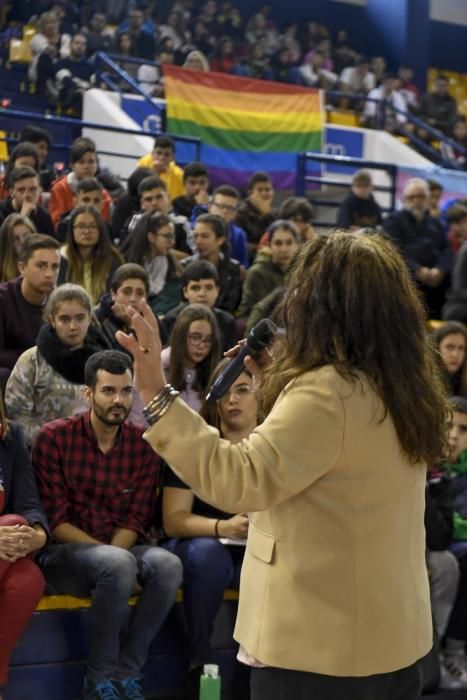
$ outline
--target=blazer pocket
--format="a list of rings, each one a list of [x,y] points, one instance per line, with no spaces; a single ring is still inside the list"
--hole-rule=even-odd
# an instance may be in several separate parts
[[[272,563],[274,554],[276,539],[274,535],[256,529],[250,522],[248,534],[248,547],[249,553],[258,559],[268,564]]]

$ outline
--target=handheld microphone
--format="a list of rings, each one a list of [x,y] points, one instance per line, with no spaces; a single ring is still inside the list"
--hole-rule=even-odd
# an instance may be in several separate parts
[[[233,383],[244,370],[244,357],[249,356],[256,357],[260,354],[262,350],[270,344],[278,330],[277,326],[269,319],[263,319],[252,328],[240,350],[236,357],[232,359],[225,369],[211,386],[206,398],[207,402],[213,402],[219,400],[227,391]]]

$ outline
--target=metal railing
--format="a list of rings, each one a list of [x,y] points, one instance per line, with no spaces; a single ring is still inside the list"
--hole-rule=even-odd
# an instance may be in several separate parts
[[[60,117],[40,114],[19,110],[0,108],[0,118],[14,119],[32,124],[40,124],[46,127],[52,125],[65,128],[63,143],[54,143],[53,150],[64,155],[63,160],[68,161],[68,155],[73,141],[83,128],[128,135],[147,136],[153,137],[155,133],[137,129],[131,129],[97,123],[69,117]],[[201,142],[200,138],[180,136],[175,134],[167,134],[175,141],[190,144],[195,148],[196,160],[201,160]],[[98,155],[108,155],[135,160],[138,156],[98,150]],[[6,138],[7,144],[16,145],[18,139]]]
[[[409,111],[402,110],[394,106],[390,100],[386,99],[381,100],[374,98],[370,98],[364,94],[352,94],[340,91],[325,91],[326,97],[339,101],[343,99],[352,101],[356,103],[367,102],[377,103],[380,112],[378,116],[382,121],[377,127],[384,130],[387,111],[391,111],[396,115],[401,115],[410,124],[427,132],[432,138],[435,141],[444,143],[467,157],[467,149],[445,134],[426,122],[416,115]],[[449,167],[449,163],[444,161],[442,154],[431,145],[419,137],[415,131],[408,130],[400,134],[407,138],[408,142],[413,145],[430,159],[440,163],[442,160],[445,167]]]
[[[376,170],[386,172],[390,179],[390,187],[377,184],[373,185],[373,191],[389,194],[390,202],[389,207],[380,207],[384,213],[394,210],[396,206],[396,184],[398,168],[395,164],[377,162],[361,158],[342,156],[335,156],[312,152],[301,152],[297,157],[296,195],[302,197],[306,195],[307,184],[323,186],[327,185],[349,189],[350,185],[348,180],[330,178],[314,172],[310,175],[307,170],[307,164],[311,162],[344,166],[360,169]],[[338,208],[341,202],[321,196],[312,199],[314,204],[332,208]],[[314,225],[321,227],[329,227],[335,225],[324,221],[315,221]]]

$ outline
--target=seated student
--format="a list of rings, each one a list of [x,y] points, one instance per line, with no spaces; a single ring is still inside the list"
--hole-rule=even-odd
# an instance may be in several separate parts
[[[35,144],[27,142],[23,142],[16,145],[11,152],[8,161],[6,162],[4,175],[1,179],[0,186],[0,200],[6,199],[10,193],[11,184],[10,179],[12,171],[16,168],[27,166],[35,170],[36,173],[39,173],[40,156],[39,151]]]
[[[271,180],[267,173],[260,171],[253,174],[248,183],[248,198],[238,206],[235,217],[235,223],[245,231],[248,239],[249,247],[249,254],[250,262],[253,260],[260,240],[263,234],[273,222],[277,218],[273,212],[272,207],[274,192]]]
[[[56,419],[85,411],[88,407],[84,392],[84,365],[89,356],[105,347],[105,342],[98,327],[92,324],[92,305],[88,293],[81,287],[74,284],[64,284],[52,291],[43,312],[44,322],[38,333],[36,345],[23,353],[18,359],[9,377],[5,393],[5,400],[10,417],[22,426],[28,446],[32,445],[39,430],[44,424]]]
[[[138,159],[137,168],[147,167],[152,169],[155,175],[157,175],[166,187],[170,199],[173,200],[184,194],[183,170],[174,162],[175,152],[175,145],[173,139],[167,136],[159,136],[155,139],[152,152]]]
[[[191,219],[193,224],[199,215],[205,213],[214,214],[221,217],[227,225],[231,256],[241,264],[242,268],[246,269],[249,265],[248,246],[248,240],[245,231],[239,226],[234,223],[234,218],[240,202],[240,194],[237,189],[228,185],[222,185],[213,190],[212,197],[207,206],[201,204],[194,207]]]
[[[312,224],[313,214],[313,208],[310,202],[305,197],[290,197],[284,200],[279,210],[279,219],[290,221],[294,224],[298,231],[302,242],[314,240],[316,236],[316,232]]]
[[[295,226],[290,221],[278,220],[269,227],[269,248],[262,249],[258,254],[253,264],[247,272],[243,288],[242,297],[238,313],[241,318],[248,318],[253,306],[276,288],[284,286],[286,276],[292,262],[299,248],[299,235]]]
[[[27,349],[35,345],[42,319],[43,307],[57,280],[60,264],[59,243],[53,238],[39,234],[32,234],[24,240],[20,250],[18,266],[19,276],[8,282],[0,284],[0,384],[3,386],[19,356]]]
[[[120,241],[119,246],[123,247],[127,245],[126,240],[132,233],[137,223],[141,216],[147,213],[158,213],[167,215],[170,219],[174,226],[175,239],[173,246],[175,254],[178,259],[185,257],[192,252],[189,244],[191,239],[191,229],[186,217],[174,214],[171,210],[170,202],[165,185],[156,175],[142,179],[138,186],[138,193],[140,200],[140,211],[129,220],[124,228],[120,230],[119,237]]]
[[[182,397],[194,411],[198,411],[208,388],[210,377],[220,357],[220,347],[219,332],[215,316],[206,305],[198,304],[190,304],[180,312],[174,325],[170,338],[170,346],[162,349],[162,360],[167,379],[180,393]]]
[[[448,209],[446,216],[448,227],[448,231],[447,235],[455,254],[457,254],[463,244],[467,239],[467,207],[459,204],[456,204]]]
[[[93,303],[97,303],[104,292],[108,290],[111,277],[116,268],[124,262],[120,253],[111,243],[104,220],[94,208],[89,206],[82,206],[72,211],[66,243],[61,250],[61,263],[58,284],[62,284],[66,281],[83,286],[91,297]]]
[[[316,232],[312,224],[313,212],[313,208],[309,201],[303,197],[290,197],[284,200],[279,210],[278,218],[283,220],[290,221],[295,225],[300,236],[300,242],[304,242],[308,240],[314,240],[316,236]],[[259,249],[268,246],[269,233],[266,231],[261,238],[259,244]]]
[[[40,205],[40,193],[39,177],[36,170],[28,166],[21,166],[13,170],[9,176],[10,190],[10,195],[5,199],[0,202],[0,222],[13,213],[17,213],[27,217],[32,221],[38,232],[49,235],[54,235],[54,227],[50,216],[47,210]]]
[[[8,669],[11,654],[31,619],[37,605],[42,596],[45,586],[43,575],[33,559],[35,553],[46,545],[48,534],[48,524],[39,498],[29,455],[20,427],[7,420],[0,390],[0,460],[2,476],[2,486],[0,493],[0,700],[4,699],[3,692],[8,680]]]
[[[26,142],[31,143],[36,147],[39,154],[39,170],[40,184],[43,192],[49,192],[52,184],[56,177],[55,169],[47,164],[47,159],[49,150],[52,144],[52,138],[50,133],[47,129],[31,124],[29,124],[21,129],[19,136],[20,143]]]
[[[127,181],[127,192],[123,194],[115,204],[112,210],[110,228],[111,237],[114,242],[118,243],[120,240],[120,231],[123,229],[128,230],[128,225],[135,214],[139,213],[141,209],[140,202],[140,197],[138,193],[138,186],[143,179],[152,175],[152,170],[148,168],[138,168],[132,172]]]
[[[278,316],[278,309],[284,297],[286,287],[277,287],[254,305],[248,317],[245,329],[245,338],[255,325],[265,318],[269,318],[279,325],[281,322]]]
[[[31,233],[36,233],[36,228],[30,219],[15,213],[9,215],[3,222],[0,228],[0,283],[9,281],[18,276],[18,271],[19,255],[22,243]]]
[[[147,545],[149,528],[155,507],[159,470],[159,458],[142,438],[143,428],[126,421],[132,404],[133,382],[132,362],[128,354],[106,349],[91,356],[84,367],[86,394],[91,407],[88,412],[49,423],[40,430],[33,448],[32,459],[44,508],[49,519],[52,540],[38,560],[48,584],[61,593],[82,597],[92,595],[89,631],[89,649],[81,700],[144,700],[140,682],[150,643],[159,630],[174,601],[182,576],[182,567],[178,558],[160,547]],[[139,594],[136,605],[129,609],[128,600],[132,593]]]
[[[206,260],[196,260],[185,267],[180,280],[184,300],[166,314],[160,321],[167,337],[170,337],[173,327],[180,312],[190,304],[204,304],[209,307],[215,316],[219,327],[221,347],[224,352],[235,346],[237,340],[236,321],[233,315],[228,312],[217,307],[216,303],[219,295],[219,280],[217,270],[213,264]]]
[[[148,274],[150,291],[154,298],[151,305],[155,313],[163,315],[176,306],[180,296],[181,285],[180,281],[181,269],[171,249],[175,240],[174,226],[168,215],[159,213],[147,213],[139,218],[131,234],[125,241],[121,249],[127,262],[135,263],[142,266]]]
[[[70,219],[73,209],[83,206],[91,206],[102,215],[102,211],[104,202],[103,191],[104,188],[97,178],[86,178],[77,182],[76,190],[73,199],[73,206],[71,210],[62,214],[56,228],[56,238],[62,242],[65,241],[68,232]]]
[[[73,207],[77,185],[80,180],[95,177],[97,169],[97,158],[96,147],[94,143],[91,139],[82,137],[75,140],[70,151],[70,160],[71,172],[66,175],[64,175],[53,184],[49,204],[49,211],[51,215],[54,226],[58,225],[61,216],[65,213],[70,211]],[[103,193],[104,202],[102,206],[102,213],[104,220],[108,222],[110,217],[111,196],[104,188]]]
[[[203,163],[194,161],[185,166],[183,178],[184,186],[184,194],[172,200],[173,211],[178,215],[182,215],[191,220],[193,210],[196,205],[206,205],[209,198],[208,192],[209,184],[208,170]]]
[[[467,661],[465,653],[467,638],[467,512],[466,507],[467,493],[467,402],[465,398],[458,396],[450,399],[452,411],[449,421],[449,452],[447,460],[443,466],[447,473],[451,475],[454,494],[454,513],[453,542],[450,548],[452,553],[457,557],[460,569],[460,579],[458,587],[457,596],[446,630],[442,660],[444,669],[449,672],[451,679],[460,681],[462,687],[467,690]]]
[[[227,587],[238,588],[240,572],[243,560],[244,546],[223,544],[219,538],[242,541],[246,539],[248,532],[248,517],[246,513],[233,515],[219,510],[196,497],[187,485],[176,476],[169,466],[165,465],[162,479],[163,491],[162,515],[164,533],[169,539],[160,544],[181,558],[183,566],[183,604],[188,631],[190,668],[188,676],[187,698],[199,698],[199,679],[203,665],[213,661],[210,639],[214,620],[222,602],[224,592]],[[204,403],[200,412],[208,424],[218,429],[221,437],[235,444],[250,436],[258,423],[258,404],[252,376],[246,369],[234,382],[227,393],[213,406]],[[211,385],[230,361],[225,358],[216,368],[210,380]]]
[[[425,523],[427,554],[427,562],[429,575],[431,603],[434,626],[439,644],[443,640],[446,630],[456,599],[460,575],[459,567],[456,557],[449,549],[452,544],[453,529],[454,495],[451,475],[447,473],[442,464],[429,469],[427,475]],[[462,689],[463,685],[459,678],[445,667],[443,655],[439,659],[439,664],[441,675],[440,688],[452,690]]]
[[[454,265],[451,277],[451,285],[446,294],[445,302],[442,308],[441,316],[445,320],[455,320],[463,323],[467,322],[467,242],[463,242],[454,259]],[[463,231],[465,226],[461,213],[461,223],[457,230]],[[453,217],[458,218],[455,212]]]
[[[380,207],[374,198],[372,193],[373,183],[370,172],[366,170],[358,170],[353,176],[351,182],[351,190],[340,204],[337,217],[336,226],[341,229],[355,230],[361,228],[378,226],[382,224],[382,212]]]
[[[440,202],[443,194],[443,186],[436,180],[430,179],[426,180],[428,187],[429,192],[428,203],[428,208],[430,215],[434,217],[439,219],[441,216]]]
[[[110,292],[104,293],[94,310],[95,315],[100,324],[102,333],[106,340],[108,348],[123,350],[114,336],[118,329],[127,332],[131,326],[131,312],[138,310],[139,301],[143,298],[147,299],[149,294],[149,279],[148,274],[142,266],[134,263],[124,263],[115,270],[112,276],[110,284]]]
[[[439,360],[440,369],[445,381],[447,390],[450,395],[458,395],[467,396],[466,358],[467,344],[467,329],[464,324],[454,321],[448,321],[436,329],[432,334],[432,341]]]
[[[227,311],[234,313],[238,306],[240,300],[242,287],[240,265],[238,261],[231,258],[229,252],[228,233],[226,225],[222,218],[214,214],[203,214],[196,219],[193,234],[194,243],[197,251],[193,256],[182,259],[181,263],[184,268],[196,260],[206,260],[210,262],[216,267],[219,280],[219,296],[217,302],[218,307]]]

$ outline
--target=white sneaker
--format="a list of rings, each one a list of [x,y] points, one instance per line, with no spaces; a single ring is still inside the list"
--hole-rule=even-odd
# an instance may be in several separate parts
[[[443,654],[440,658],[440,663],[441,679],[440,686],[441,688],[454,690],[459,689],[467,689],[467,671],[465,665],[465,656],[463,651],[449,654]]]

